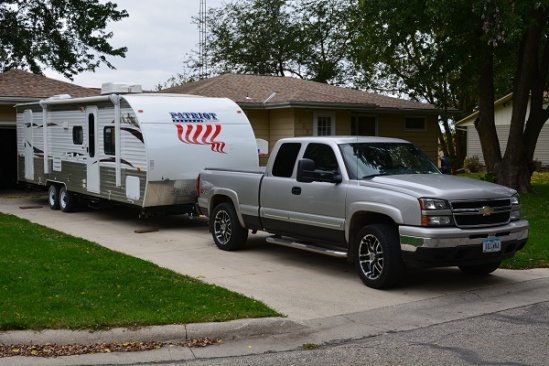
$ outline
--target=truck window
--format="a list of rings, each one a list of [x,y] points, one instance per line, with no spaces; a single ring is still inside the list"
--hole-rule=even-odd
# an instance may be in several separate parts
[[[335,155],[333,149],[329,145],[316,143],[312,143],[308,145],[304,154],[304,158],[312,159],[315,163],[316,169],[320,170],[329,171],[338,171],[338,163]]]
[[[273,170],[272,172],[273,176],[284,177],[288,177],[288,178],[292,176],[297,157],[301,147],[301,143],[286,143],[281,145],[277,153],[276,158],[273,165]]]

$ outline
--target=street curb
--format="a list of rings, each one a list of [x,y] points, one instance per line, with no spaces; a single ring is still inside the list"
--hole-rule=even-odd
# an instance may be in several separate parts
[[[272,335],[298,332],[305,328],[305,324],[283,318],[259,318],[255,319],[242,319],[225,322],[195,323],[183,325],[148,326],[132,328],[115,328],[107,330],[49,330],[35,331],[29,330],[0,332],[0,344],[37,345],[52,343],[59,345],[108,343],[121,342],[148,342],[152,341],[163,342],[181,342],[191,339],[209,338],[226,340],[263,335]]]

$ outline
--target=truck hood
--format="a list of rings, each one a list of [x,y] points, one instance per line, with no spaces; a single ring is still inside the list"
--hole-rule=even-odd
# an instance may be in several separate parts
[[[438,174],[411,174],[404,175],[377,176],[367,180],[362,181],[362,184],[379,188],[387,188],[417,197],[442,198],[449,200],[482,199],[487,199],[507,197],[511,196],[517,192],[507,187],[492,183],[475,179]]]

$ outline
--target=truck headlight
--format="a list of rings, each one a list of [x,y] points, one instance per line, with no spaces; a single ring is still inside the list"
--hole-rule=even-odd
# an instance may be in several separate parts
[[[450,226],[454,224],[453,217],[449,203],[446,200],[430,198],[420,198],[419,201],[422,212],[421,219],[421,226]]]
[[[520,199],[518,193],[511,197],[511,204],[510,221],[516,221],[521,219],[521,210]]]

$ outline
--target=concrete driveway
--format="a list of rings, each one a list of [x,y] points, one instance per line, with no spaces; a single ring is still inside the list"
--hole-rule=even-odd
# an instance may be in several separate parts
[[[223,252],[214,245],[204,218],[190,218],[186,216],[174,216],[138,219],[138,210],[122,206],[98,210],[86,208],[78,212],[66,213],[51,210],[48,206],[46,194],[13,192],[0,194],[0,211],[18,216],[72,235],[84,238],[110,249],[150,261],[158,265],[240,293],[263,302],[296,322],[344,315],[462,294],[481,289],[502,289],[509,286],[549,276],[549,270],[512,271],[499,269],[493,275],[485,277],[464,276],[457,268],[422,270],[410,270],[401,287],[385,291],[371,289],[363,285],[353,267],[344,260],[264,243],[264,234],[251,234],[246,249],[238,252]]]

